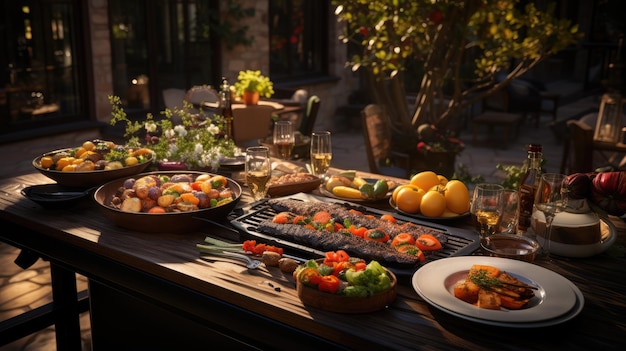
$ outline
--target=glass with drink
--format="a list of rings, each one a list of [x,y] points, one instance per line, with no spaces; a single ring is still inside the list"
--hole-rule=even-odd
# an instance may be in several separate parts
[[[331,134],[329,131],[314,131],[311,135],[311,142],[310,157],[312,170],[313,174],[320,176],[324,176],[329,168],[331,163],[332,157]]]
[[[291,154],[295,145],[295,136],[292,123],[289,121],[278,121],[274,123],[273,139],[273,143],[277,151],[278,155],[281,159],[291,159]]]
[[[271,163],[269,153],[269,148],[264,146],[256,146],[246,148],[245,167],[246,182],[255,201],[265,198],[267,193],[267,183],[271,176]]]
[[[477,184],[473,193],[470,210],[473,220],[480,235],[480,243],[482,248],[489,247],[489,236],[498,232],[503,209],[503,186],[496,184],[484,184]]]

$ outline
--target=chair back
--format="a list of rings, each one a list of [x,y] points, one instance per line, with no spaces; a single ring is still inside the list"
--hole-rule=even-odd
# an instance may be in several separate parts
[[[304,136],[310,136],[314,128],[320,105],[321,102],[318,96],[312,95],[314,96],[309,97],[307,101],[307,108],[300,125],[299,129],[300,133]]]
[[[391,132],[386,117],[383,113],[379,105],[367,105],[362,112],[362,126],[368,161],[370,172],[375,173],[380,173],[378,165],[379,160],[387,158],[391,147]]]
[[[587,124],[579,120],[568,120],[567,124],[569,131],[569,145],[568,150],[570,151],[569,160],[569,167],[568,174],[575,173],[584,173],[593,171],[593,138],[594,130]]]
[[[174,109],[183,109],[183,102],[186,94],[185,90],[176,88],[169,88],[162,91],[165,107],[171,110]]]
[[[233,109],[233,137],[236,145],[242,147],[248,146],[249,143],[254,141],[256,146],[259,139],[265,139],[271,132],[272,123],[273,107],[268,105],[252,105],[241,108]]]

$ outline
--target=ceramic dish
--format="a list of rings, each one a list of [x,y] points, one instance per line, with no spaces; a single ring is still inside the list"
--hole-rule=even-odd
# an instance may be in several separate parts
[[[426,221],[443,222],[453,221],[464,218],[470,215],[470,211],[462,214],[445,217],[430,217],[422,215],[418,213],[415,214],[406,212],[399,209],[398,208],[393,200],[393,198],[389,198],[389,203],[391,207],[399,213],[406,216]]]
[[[37,203],[43,207],[52,209],[69,207],[77,204],[81,200],[89,195],[89,189],[85,190],[81,188],[66,187],[58,184],[42,184],[25,187],[21,190],[21,194],[27,198]]]
[[[602,218],[600,221],[600,227],[601,241],[591,244],[567,244],[555,241],[551,241],[550,246],[550,252],[553,254],[565,257],[580,258],[590,257],[602,253],[612,246],[617,237],[617,230],[614,224],[609,220]],[[542,247],[545,242],[544,237],[537,234],[536,239]],[[533,229],[529,227],[529,232],[533,232]]]
[[[472,320],[480,323],[507,326],[527,327],[534,324],[548,324],[559,323],[566,319],[570,319],[580,312],[584,303],[584,299],[578,288],[572,283],[561,275],[536,265],[516,260],[494,257],[467,256],[441,259],[427,264],[419,269],[412,277],[412,285],[416,292],[430,304],[442,310],[463,318]],[[495,266],[524,282],[538,287],[533,298],[529,302],[528,307],[520,310],[494,310],[482,309],[456,298],[453,294],[454,284],[466,278],[469,268],[475,264],[479,264]]]
[[[115,224],[121,227],[142,232],[171,232],[175,233],[188,232],[197,230],[205,223],[202,219],[215,220],[220,220],[226,217],[236,206],[240,199],[242,191],[241,186],[230,178],[226,178],[228,186],[235,196],[234,200],[221,206],[201,209],[194,211],[159,213],[155,214],[144,212],[128,212],[120,210],[110,205],[112,199],[115,195],[120,187],[123,187],[124,183],[127,178],[121,178],[107,183],[98,188],[95,192],[93,198],[98,204],[104,215]],[[209,173],[190,171],[160,171],[158,172],[142,173],[133,177],[137,179],[147,175],[166,175],[171,177],[176,174],[191,174],[195,178],[200,175]]]
[[[388,190],[387,194],[383,197],[379,199],[360,199],[346,198],[334,195],[333,193],[327,190],[323,183],[319,188],[319,190],[322,195],[328,197],[347,201],[351,202],[362,203],[372,203],[376,202],[387,201],[391,198],[393,191],[398,185],[394,183]],[[384,178],[364,178],[364,180],[373,185],[379,180]]]
[[[147,156],[150,158],[145,162],[130,166],[112,170],[97,170],[85,172],[66,172],[46,169],[41,167],[41,158],[48,155],[52,155],[66,151],[71,151],[71,148],[66,148],[49,152],[43,155],[36,157],[32,162],[33,167],[41,173],[51,179],[56,181],[60,185],[78,188],[87,188],[101,185],[112,180],[124,177],[129,177],[147,170],[145,169],[152,164],[152,156]]]

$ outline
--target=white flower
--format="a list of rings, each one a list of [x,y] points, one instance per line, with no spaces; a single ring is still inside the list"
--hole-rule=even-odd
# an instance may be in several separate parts
[[[213,135],[215,135],[219,134],[220,130],[219,127],[211,123],[207,128],[207,131]]]
[[[174,128],[174,130],[178,136],[178,137],[183,138],[187,135],[187,131],[184,126],[180,125],[176,125]]]
[[[145,128],[148,133],[152,133],[156,131],[157,130],[157,126],[156,123],[152,122],[146,122],[145,124]]]
[[[169,130],[165,130],[163,133],[167,139],[170,139],[174,137],[175,135],[175,131],[171,129],[167,129]]]

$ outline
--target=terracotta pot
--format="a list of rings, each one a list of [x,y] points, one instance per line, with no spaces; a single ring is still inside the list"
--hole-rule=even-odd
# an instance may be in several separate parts
[[[257,92],[251,92],[245,91],[243,94],[243,100],[246,105],[257,105],[260,97],[260,94]]]

